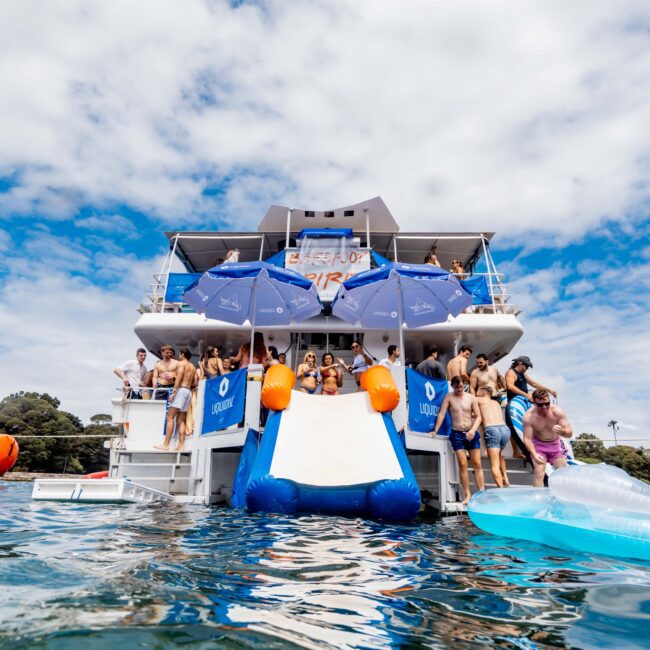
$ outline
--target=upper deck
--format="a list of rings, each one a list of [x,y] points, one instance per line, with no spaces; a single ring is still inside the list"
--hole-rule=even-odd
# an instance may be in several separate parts
[[[415,330],[421,334],[428,332],[425,343],[449,347],[487,333],[503,333],[507,340],[493,343],[493,358],[498,358],[509,351],[523,331],[516,317],[518,310],[510,301],[510,294],[502,274],[498,273],[490,253],[491,232],[438,232],[426,231],[402,232],[380,196],[366,201],[334,210],[314,211],[275,205],[270,207],[255,232],[170,231],[165,233],[170,243],[169,253],[160,273],[156,274],[147,299],[140,306],[141,318],[135,329],[145,344],[154,352],[158,343],[170,340],[201,347],[206,338],[223,345],[224,335],[231,346],[244,339],[249,328],[205,320],[183,302],[182,295],[185,288],[205,271],[223,262],[231,251],[238,251],[238,261],[268,260],[282,265],[297,252],[301,233],[306,229],[345,229],[353,235],[354,250],[367,258],[369,266],[375,266],[385,260],[422,264],[427,253],[434,251],[443,269],[450,269],[454,260],[461,260],[464,270],[461,279],[477,286],[475,301],[467,312],[450,321]],[[324,314],[294,328],[303,332],[356,332],[361,330],[328,315],[327,309]],[[410,335],[405,331],[407,349]]]

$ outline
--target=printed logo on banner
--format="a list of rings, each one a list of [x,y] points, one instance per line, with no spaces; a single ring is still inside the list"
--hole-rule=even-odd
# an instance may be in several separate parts
[[[206,380],[204,396],[203,418],[201,434],[222,430],[243,420],[244,415],[247,369],[244,368],[230,373],[226,376]]]
[[[444,379],[437,379],[429,377],[407,367],[406,373],[408,390],[408,410],[409,428],[413,431],[428,433],[432,431],[439,413],[444,397],[448,392],[448,382]],[[451,420],[448,413],[437,435],[449,435],[451,428]]]

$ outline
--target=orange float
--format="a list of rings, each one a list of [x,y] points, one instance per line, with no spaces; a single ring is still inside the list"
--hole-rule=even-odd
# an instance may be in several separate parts
[[[284,410],[290,402],[292,390],[296,380],[295,374],[289,367],[283,364],[277,364],[268,368],[265,375],[261,392],[261,399],[264,406],[274,411]]]
[[[83,478],[90,479],[101,479],[108,478],[109,474],[109,473],[108,469],[104,471],[100,471],[83,475]]]
[[[19,447],[17,441],[12,437],[6,434],[0,434],[0,477],[8,471],[14,466],[18,456]]]
[[[381,365],[375,365],[364,372],[361,376],[360,384],[362,389],[368,392],[372,406],[377,411],[383,413],[393,411],[399,403],[400,399],[400,395],[394,379],[389,369]]]

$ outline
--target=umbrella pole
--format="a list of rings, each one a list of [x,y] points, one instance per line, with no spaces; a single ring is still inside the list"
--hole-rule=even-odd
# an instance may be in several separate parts
[[[255,318],[256,314],[256,292],[257,278],[255,278],[253,286],[253,307],[251,317],[251,336],[249,352],[249,367],[254,361],[253,353],[254,347]]]
[[[401,362],[403,367],[405,367],[405,357],[404,342],[402,321],[403,319],[403,297],[402,293],[401,282],[398,277],[398,319],[399,335],[400,357]]]

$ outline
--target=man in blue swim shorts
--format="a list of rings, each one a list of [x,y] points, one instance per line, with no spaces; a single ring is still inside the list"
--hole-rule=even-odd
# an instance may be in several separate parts
[[[503,450],[510,440],[510,431],[505,422],[501,405],[493,399],[495,390],[490,386],[484,385],[477,389],[477,401],[485,434],[485,444],[490,462],[492,473],[497,487],[509,487],[509,482],[506,471],[506,464],[503,454]]]
[[[459,374],[451,378],[452,392],[445,395],[432,433],[432,437],[436,436],[444,420],[446,414],[449,409],[452,421],[452,429],[450,437],[450,441],[458,463],[460,481],[464,492],[463,504],[467,504],[471,496],[468,471],[467,454],[469,454],[477,487],[481,490],[485,489],[484,476],[481,464],[479,427],[481,423],[481,417],[479,407],[475,397],[465,392],[463,379]]]

